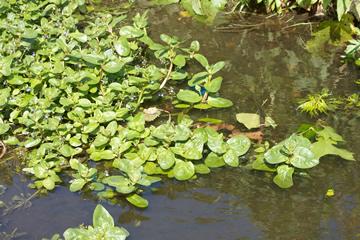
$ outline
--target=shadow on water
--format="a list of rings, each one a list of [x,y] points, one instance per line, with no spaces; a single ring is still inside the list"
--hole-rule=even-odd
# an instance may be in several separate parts
[[[145,210],[138,210],[126,204],[115,205],[103,204],[120,223],[132,233],[130,239],[165,240],[195,239],[218,240],[262,239],[360,239],[360,168],[358,163],[342,161],[330,157],[322,159],[320,166],[310,171],[311,178],[295,178],[295,186],[289,190],[282,190],[273,185],[271,175],[242,169],[221,169],[208,176],[202,176],[191,182],[183,183],[167,180],[151,193],[146,193],[145,197],[150,201],[150,207]],[[337,94],[351,93],[353,81],[357,78],[357,72],[349,66],[345,66],[339,61],[342,49],[330,48],[325,52],[311,54],[305,50],[304,44],[310,38],[310,27],[306,26],[283,29],[284,23],[289,19],[280,19],[276,17],[268,19],[258,16],[249,17],[244,21],[248,24],[256,24],[256,28],[239,29],[235,31],[221,31],[179,16],[177,6],[149,9],[151,35],[156,36],[162,33],[177,35],[184,39],[198,39],[202,47],[201,51],[213,61],[227,60],[226,70],[222,72],[224,79],[221,94],[234,101],[234,107],[227,110],[204,112],[194,112],[193,117],[211,117],[223,119],[231,123],[235,122],[234,115],[238,112],[258,112],[261,108],[273,117],[279,126],[271,135],[276,139],[281,139],[295,130],[301,122],[314,122],[296,110],[298,100],[310,92],[315,92],[327,87]],[[64,187],[58,187],[56,191],[46,196],[33,199],[31,208],[21,208],[5,216],[0,216],[0,231],[10,232],[15,228],[29,234],[20,239],[40,239],[81,223],[90,224],[96,201],[91,195],[71,193]],[[360,120],[339,114],[328,119],[329,123],[348,140],[348,147],[359,156],[360,138],[357,134]],[[5,185],[8,191],[0,199],[6,202],[15,194],[31,192],[22,176],[9,174],[13,170],[4,168],[0,175],[0,184]],[[335,191],[334,198],[325,198],[325,192],[332,187]]]

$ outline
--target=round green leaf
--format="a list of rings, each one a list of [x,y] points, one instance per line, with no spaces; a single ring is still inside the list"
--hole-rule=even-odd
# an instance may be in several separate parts
[[[247,129],[258,128],[260,127],[260,115],[251,113],[239,113],[235,115],[238,122],[243,124]]]
[[[87,182],[83,179],[82,178],[78,179],[74,179],[71,183],[70,186],[70,190],[71,192],[75,192],[81,190],[84,186],[86,183]]]
[[[207,102],[210,106],[218,108],[227,108],[232,106],[233,105],[232,101],[229,100],[224,98],[218,97],[213,97],[209,96]]]
[[[131,52],[130,46],[129,43],[126,38],[122,37],[120,37],[118,41],[114,42],[114,46],[117,53],[121,56],[128,56]]]
[[[210,153],[209,153],[205,160],[205,164],[210,168],[214,168],[223,167],[225,164],[224,159],[216,154],[212,152]]]
[[[193,91],[189,90],[184,90],[182,89],[178,92],[177,97],[178,99],[185,102],[192,103],[196,103],[201,101],[202,97],[197,93]]]
[[[218,77],[214,79],[207,83],[206,82],[204,86],[206,90],[211,93],[215,93],[219,91],[221,87],[222,81],[223,80],[222,77]]]
[[[162,147],[161,147],[157,149],[157,160],[159,164],[162,169],[166,170],[170,168],[174,165],[175,161],[175,156],[173,152],[168,149],[166,149]]]
[[[185,56],[183,55],[177,55],[173,61],[173,63],[179,67],[181,67],[185,66],[186,62]]]
[[[48,190],[53,190],[55,187],[55,183],[51,177],[49,177],[45,179],[42,181],[43,186]]]
[[[211,171],[209,167],[204,164],[197,164],[193,165],[195,166],[195,172],[201,174],[209,174]]]
[[[281,148],[282,150],[283,146],[282,144],[278,144],[267,151],[264,155],[266,162],[270,163],[271,164],[276,164],[280,163],[285,162],[288,160],[288,157],[285,155],[281,153]]]
[[[234,151],[237,156],[241,156],[245,154],[250,149],[251,143],[250,139],[247,136],[243,135],[238,135],[227,140],[227,143],[232,150]]]
[[[224,155],[223,157],[226,164],[233,167],[238,167],[239,165],[239,159],[236,153],[233,149],[229,149]]]
[[[295,167],[303,169],[311,168],[319,164],[319,160],[311,150],[307,148],[303,147],[297,147],[294,152],[292,157],[290,159],[290,163]]]
[[[181,160],[177,160],[174,168],[173,169],[175,178],[181,181],[190,179],[195,173],[195,168],[192,162],[186,162]]]
[[[293,187],[293,181],[292,176],[294,172],[294,168],[289,166],[285,164],[280,166],[277,169],[277,174],[273,179],[274,183],[278,185],[281,188],[290,188],[292,185]]]

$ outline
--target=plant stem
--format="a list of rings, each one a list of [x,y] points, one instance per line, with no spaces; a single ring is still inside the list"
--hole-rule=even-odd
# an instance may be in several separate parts
[[[7,149],[5,145],[2,141],[0,141],[0,145],[2,148],[0,155],[0,160],[6,153]]]
[[[165,85],[169,79],[170,78],[170,74],[171,74],[173,68],[173,64],[172,60],[171,60],[169,68],[167,74],[165,78],[161,84],[159,88],[160,89],[162,89]]]

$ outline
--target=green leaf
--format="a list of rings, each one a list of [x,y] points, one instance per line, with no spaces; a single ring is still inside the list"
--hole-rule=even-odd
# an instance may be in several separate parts
[[[90,133],[94,131],[98,128],[99,124],[98,122],[91,122],[86,125],[84,127],[83,133]]]
[[[84,54],[83,56],[82,54],[82,59],[87,62],[95,65],[100,65],[104,58],[102,56],[95,54]]]
[[[24,147],[27,148],[31,148],[36,146],[40,144],[41,143],[41,139],[33,139],[32,138],[28,139],[24,144]]]
[[[25,29],[24,33],[22,34],[22,38],[29,39],[34,39],[38,37],[38,35],[37,31],[36,31],[32,29]]]
[[[134,130],[138,132],[142,132],[145,128],[145,118],[143,113],[137,113],[128,124],[129,129],[130,129]]]
[[[71,182],[70,186],[70,190],[71,192],[75,192],[79,191],[83,188],[86,183],[86,181],[84,179],[80,178],[79,179],[75,179]]]
[[[253,161],[251,165],[252,169],[262,171],[274,172],[277,170],[274,168],[272,168],[267,165],[266,165],[265,161],[264,156],[265,155],[261,154],[257,156],[255,161]]]
[[[108,176],[110,177],[105,177],[102,181],[103,183],[116,188],[117,192],[124,194],[128,194],[134,192],[136,189],[131,182],[130,179],[127,178],[123,176]]]
[[[55,183],[51,177],[49,177],[45,179],[42,181],[43,186],[48,190],[53,190],[55,187]]]
[[[102,150],[104,151],[100,151],[91,153],[90,158],[91,159],[95,161],[105,160],[109,160],[113,159],[116,155],[110,150]]]
[[[209,174],[211,171],[209,167],[208,167],[204,164],[196,164],[194,165],[195,167],[195,172],[201,174]]]
[[[84,228],[67,228],[63,235],[65,239],[66,240],[73,240],[77,239],[78,240],[82,240],[91,239],[94,235],[94,233]]]
[[[105,72],[113,74],[119,72],[122,68],[124,65],[125,64],[121,62],[111,61],[106,64],[102,66],[102,67]]]
[[[182,67],[184,67],[186,63],[186,59],[184,55],[177,55],[173,61],[174,64],[181,68]]]
[[[190,103],[195,103],[200,102],[202,98],[199,94],[195,92],[190,90],[186,90],[180,89],[180,90],[177,95],[177,98],[182,101]]]
[[[266,152],[264,156],[266,161],[267,162],[271,164],[276,164],[280,163],[285,162],[288,160],[288,156],[285,155],[281,153],[281,151],[283,147],[284,146],[280,144],[273,147]]]
[[[117,53],[121,56],[128,56],[131,52],[130,46],[129,43],[125,37],[121,37],[115,42],[114,43],[114,47]]]
[[[200,54],[195,54],[194,57],[204,68],[208,68],[209,66],[209,64],[205,56],[204,56]]]
[[[173,140],[175,141],[179,141],[181,142],[185,141],[189,139],[192,133],[189,127],[182,125],[179,125],[175,126],[175,132]]]
[[[276,184],[281,188],[291,188],[289,187],[293,186],[293,181],[292,176],[294,172],[294,168],[284,164],[284,165],[279,166],[277,169],[277,174],[274,178],[273,180],[275,184]]]
[[[115,119],[116,119],[117,115],[118,114],[114,111],[106,111],[102,113],[102,117],[101,122],[109,122]]]
[[[172,167],[175,163],[175,156],[171,150],[161,147],[157,149],[157,160],[159,164],[159,165],[162,169],[166,170]]]
[[[348,12],[349,9],[351,4],[351,0],[337,0],[336,3],[337,9],[336,9],[339,22],[341,20],[343,15]]]
[[[177,160],[175,165],[173,169],[175,178],[178,180],[182,181],[187,180],[192,178],[195,173],[195,168],[192,162],[186,162],[181,160]]]
[[[209,96],[207,102],[210,106],[218,108],[227,108],[232,106],[233,105],[232,101],[229,100],[224,98],[218,97],[213,97]]]
[[[128,201],[133,205],[140,208],[144,208],[148,207],[148,200],[147,200],[143,198],[137,194],[131,194],[130,196],[126,197],[127,201]]]
[[[192,8],[196,14],[201,15],[203,15],[201,0],[192,0]]]
[[[120,35],[125,37],[126,38],[136,38],[140,37],[145,33],[140,29],[138,29],[132,26],[125,26],[121,28],[119,34],[120,32]]]
[[[210,67],[210,73],[213,74],[217,73],[219,71],[225,66],[225,62],[221,61],[219,62],[218,62]]]
[[[210,128],[207,128],[207,130],[214,131],[214,135],[208,134],[208,140],[207,144],[209,148],[211,151],[216,153],[221,154],[225,153],[227,150],[227,146],[223,140],[223,135],[221,134],[217,134],[216,131]]]
[[[0,135],[2,135],[9,131],[10,127],[10,125],[9,124],[1,123],[0,124]]]
[[[229,145],[230,149],[232,149],[237,156],[241,156],[245,154],[249,150],[251,146],[251,142],[249,138],[247,136],[243,135],[238,135],[227,140],[227,144]]]
[[[313,144],[312,145],[311,149],[314,154],[316,158],[320,158],[326,155],[335,155],[340,157],[346,160],[355,161],[355,159],[352,152],[339,148],[334,145],[332,141],[323,139],[324,138],[320,138],[318,141]]]
[[[214,118],[210,118],[206,117],[205,118],[201,118],[197,119],[197,121],[209,123],[214,124],[219,124],[223,123],[223,120]]]
[[[93,216],[93,225],[95,228],[108,229],[112,227],[114,227],[114,221],[112,217],[106,209],[101,205],[97,205],[97,206],[94,211]]]
[[[238,167],[239,165],[239,160],[238,156],[234,150],[230,149],[223,155],[223,158],[226,164],[233,167]]]
[[[205,164],[210,168],[216,168],[223,167],[225,164],[224,159],[216,154],[212,152],[210,153],[209,153],[205,160]]]
[[[220,90],[223,78],[222,77],[218,77],[214,79],[213,79],[209,82],[205,83],[205,85],[204,86],[207,91],[211,93],[215,93],[219,91]]]
[[[69,145],[67,144],[65,144],[61,146],[59,150],[59,153],[66,157],[71,157],[81,152],[79,152],[79,151],[73,148]]]
[[[304,147],[297,147],[294,152],[292,157],[290,159],[290,163],[295,167],[303,169],[311,168],[319,164],[319,158],[317,158],[313,152],[309,149]]]
[[[235,115],[238,122],[244,124],[244,126],[248,129],[259,128],[260,126],[260,115],[251,113],[239,113]]]
[[[88,40],[88,36],[86,34],[78,32],[73,32],[75,33],[71,33],[70,36],[70,37],[74,38],[78,41],[82,43],[86,43]]]
[[[213,107],[208,104],[204,103],[198,103],[200,104],[196,104],[193,106],[195,109],[199,109],[204,110],[212,108]]]
[[[101,135],[103,134],[98,134],[95,139],[93,143],[92,144],[97,147],[103,146],[104,145],[108,143],[109,142],[109,138],[105,136]]]
[[[333,128],[326,126],[324,126],[322,130],[316,131],[317,137],[318,138],[322,138],[326,141],[342,142],[345,140],[338,134],[337,134]]]
[[[211,0],[213,6],[219,9],[223,9],[227,3],[227,0]]]

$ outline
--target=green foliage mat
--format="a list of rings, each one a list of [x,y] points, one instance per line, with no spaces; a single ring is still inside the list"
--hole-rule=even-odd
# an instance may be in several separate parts
[[[151,99],[160,91],[165,91],[167,82],[187,81],[188,88],[179,90],[173,103],[180,108],[195,108],[202,109],[231,107],[233,102],[218,95],[223,78],[214,76],[226,65],[222,61],[212,64],[198,52],[200,48],[198,41],[192,41],[188,47],[178,38],[161,34],[162,44],[153,41],[148,34],[146,14],[137,14],[130,25],[123,22],[126,18],[123,12],[114,10],[113,13],[89,11],[93,8],[82,1],[67,1],[57,0],[35,1],[0,1],[0,77],[2,83],[0,87],[0,137],[5,144],[26,150],[23,170],[34,178],[33,188],[51,191],[65,179],[72,178],[69,182],[71,191],[92,190],[101,198],[111,199],[120,195],[133,205],[143,208],[148,207],[148,201],[141,196],[144,189],[161,180],[160,176],[177,179],[181,181],[195,179],[198,174],[209,174],[211,169],[226,166],[239,167],[239,158],[249,151],[252,142],[243,134],[229,138],[209,127],[192,129],[192,119],[180,113],[176,123],[169,121],[156,126],[146,124],[160,115],[160,109],[150,108],[141,112],[139,108],[144,101]],[[254,169],[276,171],[275,183],[284,188],[292,186],[292,175],[297,168],[309,168],[318,164],[320,156],[334,154],[353,161],[352,154],[334,145],[341,140],[329,136],[329,131],[322,137],[318,137],[313,144],[303,136],[295,135],[258,156],[253,165]],[[261,127],[257,117],[238,115],[238,120],[251,128]],[[197,73],[188,72],[186,66],[198,63],[204,70]],[[267,119],[267,125],[275,126],[272,119]]]

